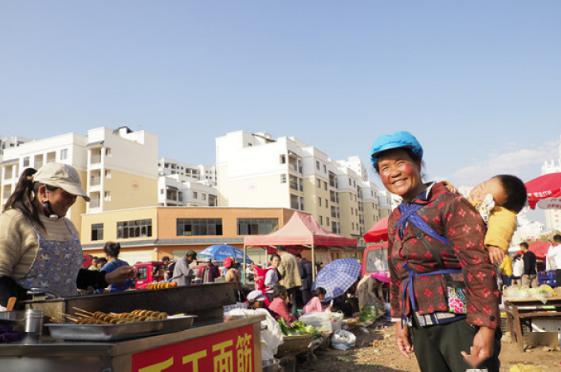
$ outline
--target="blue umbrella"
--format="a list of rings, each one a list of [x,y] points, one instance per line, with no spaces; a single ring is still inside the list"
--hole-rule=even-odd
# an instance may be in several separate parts
[[[361,267],[356,259],[348,258],[343,259],[338,259],[333,261],[320,270],[314,283],[313,289],[320,287],[324,288],[326,291],[325,301],[328,301],[334,298],[342,295],[359,279]]]
[[[227,257],[231,257],[235,259],[236,262],[243,263],[243,251],[235,247],[228,245],[213,245],[206,248],[202,251],[197,254],[197,258],[202,258],[211,259],[215,261],[223,262]],[[246,263],[248,264],[252,262],[246,255]]]

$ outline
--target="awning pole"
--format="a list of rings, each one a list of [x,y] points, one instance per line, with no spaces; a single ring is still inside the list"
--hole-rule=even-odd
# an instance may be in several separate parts
[[[315,247],[312,243],[311,249],[312,273],[312,278],[314,282],[315,280],[316,274],[316,270],[315,253]]]
[[[244,242],[243,257],[243,263],[242,280],[243,286],[247,285],[246,284],[246,246]]]

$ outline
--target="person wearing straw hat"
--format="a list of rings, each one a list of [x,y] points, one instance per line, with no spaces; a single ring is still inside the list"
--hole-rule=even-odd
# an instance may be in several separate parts
[[[70,220],[64,216],[79,196],[89,202],[89,198],[82,188],[78,172],[72,166],[58,163],[47,163],[37,171],[32,168],[25,169],[19,179],[14,191],[8,199],[0,216],[0,306],[5,306],[8,298],[14,296],[21,300],[27,299],[27,290],[34,288],[40,288],[61,297],[78,296],[78,288],[85,289],[89,287],[104,288],[109,284],[121,282],[134,276],[134,269],[128,266],[124,266],[110,273],[91,271],[82,268],[82,250],[77,231]]]

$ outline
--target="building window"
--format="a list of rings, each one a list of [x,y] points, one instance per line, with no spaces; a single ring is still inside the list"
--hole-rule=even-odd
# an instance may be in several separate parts
[[[200,194],[202,195],[202,200],[205,201],[207,200],[207,195],[204,193]]]
[[[238,235],[259,235],[272,233],[278,229],[278,218],[265,218],[261,219],[251,218],[247,218],[245,219],[237,219],[238,231]]]
[[[318,178],[316,178],[316,183],[318,188],[321,188],[321,180]]]
[[[327,169],[325,163],[323,166],[323,172],[326,173],[327,173]]]
[[[329,206],[329,202],[327,198],[325,200],[325,207],[328,208]]]
[[[216,235],[223,235],[223,230],[222,219],[177,219],[177,236],[193,236]]]
[[[328,191],[327,190],[327,182],[325,181],[323,181],[324,186],[324,190]]]
[[[107,147],[106,149],[105,147],[105,156],[111,156],[112,150],[111,152],[111,148]]]
[[[194,199],[198,199],[198,193],[194,191],[193,192],[193,197]]]
[[[111,179],[112,173],[111,175],[111,170],[107,169],[105,171],[105,176],[107,179]]]
[[[94,241],[102,240],[104,239],[103,235],[103,223],[99,223],[101,224],[92,224],[91,227],[91,240]]]
[[[68,149],[62,149],[59,154],[60,160],[66,160],[68,157]]]
[[[152,219],[144,219],[142,220],[137,220],[117,222],[117,238],[122,239],[142,237],[152,237]]]
[[[287,178],[286,174],[281,174],[280,177],[280,181],[281,183],[285,183],[287,182]]]
[[[23,167],[29,167],[30,163],[30,158],[28,157],[24,157],[23,160]]]
[[[320,221],[320,225],[323,225],[323,216],[319,216]]]
[[[329,217],[326,217],[326,225],[329,226],[330,225],[330,221]]]
[[[316,169],[319,170],[320,170],[320,165],[319,161],[316,161]]]
[[[321,208],[322,204],[322,200],[321,197],[318,197],[318,204]]]
[[[280,154],[280,162],[281,164],[285,164],[286,162],[286,155],[282,154],[281,156]]]
[[[111,195],[110,191],[104,191],[104,201],[111,201]]]

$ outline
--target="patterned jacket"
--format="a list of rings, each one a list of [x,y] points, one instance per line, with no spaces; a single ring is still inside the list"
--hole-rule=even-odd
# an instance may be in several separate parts
[[[467,294],[467,320],[470,325],[496,328],[499,320],[498,304],[500,295],[496,283],[496,272],[489,259],[488,253],[484,246],[485,225],[479,214],[467,200],[456,194],[449,192],[442,183],[436,183],[430,188],[426,197],[418,197],[413,203],[426,205],[416,213],[440,235],[446,237],[451,243],[451,247],[425,234],[424,238],[441,252],[440,257],[445,268],[462,269],[462,273],[452,275],[454,279],[465,282]],[[408,299],[404,304],[403,293],[409,274],[404,267],[405,263],[417,273],[426,273],[439,269],[438,262],[430,251],[417,237],[411,223],[407,224],[403,232],[403,238],[400,238],[396,224],[400,217],[400,211],[397,207],[390,216],[388,224],[389,244],[388,259],[391,279],[390,288],[391,312],[393,317],[401,317],[403,308],[406,315],[410,315],[410,304]],[[416,277],[414,283],[414,292],[417,310],[421,314],[447,311],[446,286],[444,275]]]

